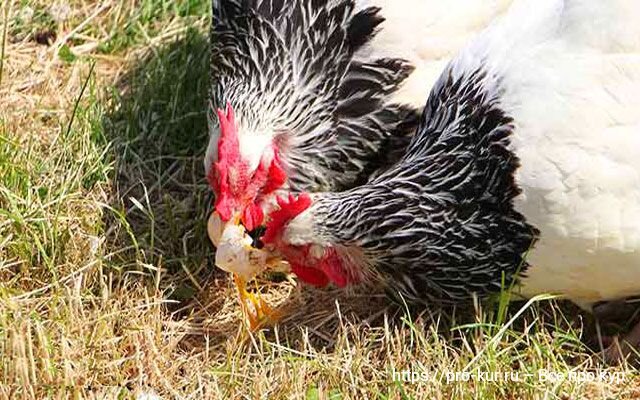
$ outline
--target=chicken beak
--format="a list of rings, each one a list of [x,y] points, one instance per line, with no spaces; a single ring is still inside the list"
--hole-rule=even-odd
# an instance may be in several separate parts
[[[216,254],[216,266],[232,274],[236,287],[241,308],[248,321],[250,330],[255,330],[266,323],[275,322],[280,315],[274,310],[260,297],[259,292],[255,294],[247,291],[247,283],[260,272],[268,267],[273,263],[272,259],[268,259],[266,251],[256,249],[251,246],[252,240],[247,234],[240,222],[239,216],[235,216],[225,223],[220,218],[218,212],[213,212],[209,218],[207,225],[209,238],[217,249]]]
[[[217,248],[219,244],[223,233],[224,225],[217,211],[213,211],[207,221],[207,232],[210,239],[214,246]]]
[[[225,271],[239,275],[247,282],[249,281],[259,273],[266,268],[266,264],[267,252],[253,248],[251,238],[246,232],[245,228],[240,222],[238,217],[233,217],[228,221],[222,222],[217,214],[213,213],[208,222],[208,229],[209,235],[216,248],[216,253],[215,262],[216,266]]]

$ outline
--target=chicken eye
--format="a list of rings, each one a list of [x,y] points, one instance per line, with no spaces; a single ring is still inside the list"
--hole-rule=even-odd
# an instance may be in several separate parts
[[[261,238],[264,234],[266,231],[266,225],[262,225],[257,227],[248,233],[252,240],[252,247],[259,249],[261,249],[264,247],[264,243],[262,242]]]

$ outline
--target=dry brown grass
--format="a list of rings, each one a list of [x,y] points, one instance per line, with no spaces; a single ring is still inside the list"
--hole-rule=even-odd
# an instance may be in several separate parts
[[[366,290],[349,294],[300,288],[290,281],[264,283],[265,296],[284,307],[287,316],[276,328],[250,334],[244,328],[227,276],[214,269],[204,224],[211,198],[202,177],[201,157],[205,145],[206,48],[207,2],[147,1],[72,2],[65,7],[60,3],[4,1],[1,12],[4,39],[0,96],[0,396],[6,398],[131,398],[152,392],[167,398],[215,399],[220,398],[393,399],[420,398],[640,398],[639,379],[629,365],[606,370],[623,374],[623,382],[541,382],[535,375],[541,368],[559,372],[602,370],[581,341],[583,316],[572,308],[561,310],[552,303],[532,304],[512,323],[508,321],[522,306],[512,304],[510,313],[473,311],[458,315],[407,311]],[[445,372],[465,371],[517,371],[534,374],[516,382],[447,382]],[[392,372],[408,369],[437,376],[432,381],[412,383],[393,379]],[[35,43],[44,36],[55,36],[48,45]]]

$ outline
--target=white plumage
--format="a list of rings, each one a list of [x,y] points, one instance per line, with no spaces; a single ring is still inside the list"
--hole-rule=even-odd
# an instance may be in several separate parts
[[[516,172],[516,180],[523,193],[516,198],[516,209],[523,213],[529,222],[541,231],[540,239],[527,257],[531,265],[522,290],[525,295],[551,292],[561,294],[584,306],[600,301],[640,294],[640,156],[640,23],[640,3],[632,0],[618,0],[603,2],[584,0],[518,1],[503,20],[485,33],[468,50],[474,57],[461,59],[463,68],[468,68],[481,54],[501,78],[505,92],[501,97],[502,108],[517,122],[511,147],[522,165]]]
[[[361,6],[376,6],[381,8],[381,14],[385,19],[381,30],[368,46],[361,50],[361,54],[365,56],[401,57],[408,60],[417,68],[394,97],[396,101],[422,108],[433,84],[438,78],[447,64],[466,43],[481,32],[494,20],[506,12],[513,0],[452,0],[448,1],[436,0],[362,0],[357,2]]]

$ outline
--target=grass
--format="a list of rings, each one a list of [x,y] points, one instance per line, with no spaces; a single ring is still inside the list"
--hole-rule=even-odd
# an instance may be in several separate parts
[[[433,310],[406,310],[364,290],[346,293],[305,289],[290,281],[264,283],[267,298],[287,309],[287,317],[276,328],[248,335],[243,326],[228,277],[215,269],[204,225],[212,201],[203,177],[202,158],[206,142],[207,31],[209,2],[205,0],[158,0],[55,3],[7,0],[1,5],[2,58],[0,72],[0,398],[135,398],[143,393],[155,393],[165,398],[205,399],[209,398],[396,399],[450,398],[487,399],[575,399],[588,398],[631,399],[640,397],[640,379],[631,366],[604,368],[587,345],[593,321],[572,307],[549,300],[507,304],[503,297],[498,306],[439,313]],[[613,381],[593,379],[580,382],[577,373],[604,370]],[[569,379],[541,380],[541,371],[573,376]],[[510,373],[507,381],[487,373]]]

